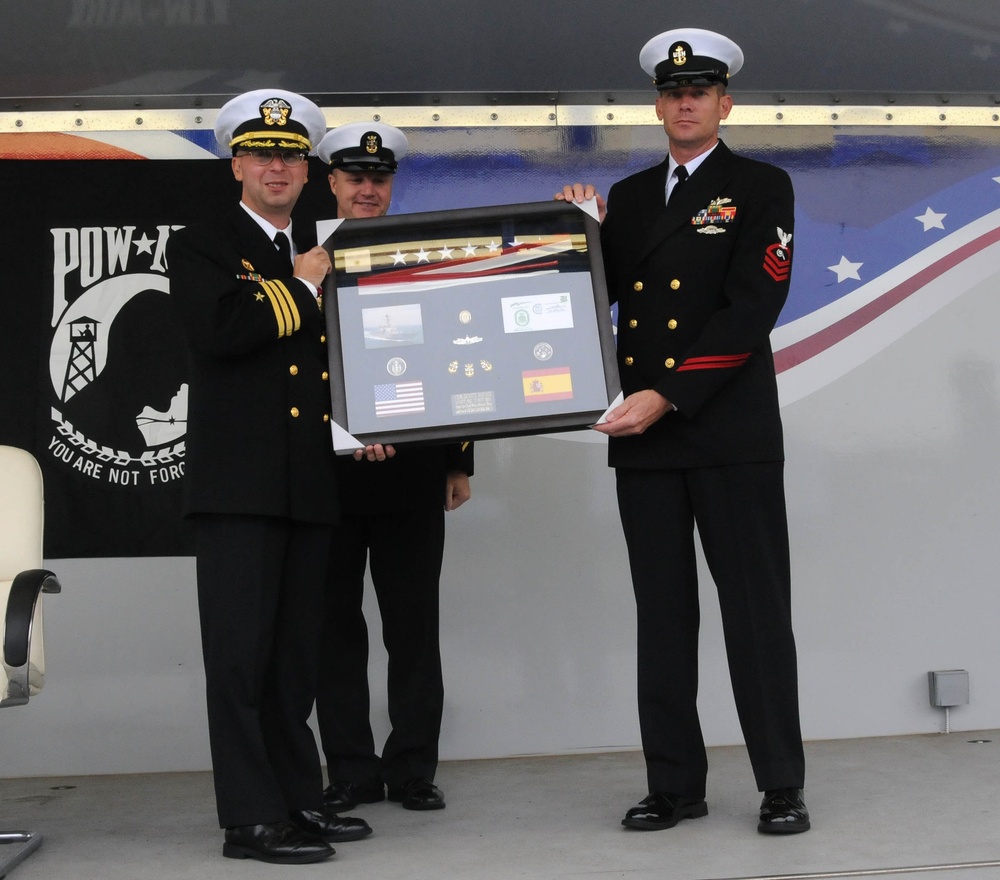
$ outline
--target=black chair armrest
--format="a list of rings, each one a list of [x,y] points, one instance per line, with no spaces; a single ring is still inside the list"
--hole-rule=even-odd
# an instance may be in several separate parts
[[[15,668],[26,666],[29,654],[31,627],[35,608],[40,593],[61,593],[61,586],[54,572],[40,569],[21,571],[12,582],[6,610],[4,636],[4,661],[7,666]]]

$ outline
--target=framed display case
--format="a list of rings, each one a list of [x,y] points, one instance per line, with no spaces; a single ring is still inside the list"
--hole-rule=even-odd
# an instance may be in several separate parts
[[[368,444],[461,440],[574,430],[594,424],[620,392],[597,220],[575,205],[553,201],[515,205],[338,221],[324,244],[334,264],[323,294],[329,353],[334,446],[342,454]]]

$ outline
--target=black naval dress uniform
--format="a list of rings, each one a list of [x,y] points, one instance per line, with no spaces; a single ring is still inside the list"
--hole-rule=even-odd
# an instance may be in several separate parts
[[[693,528],[695,522],[718,593],[736,704],[759,790],[803,787],[804,763],[799,725],[795,645],[791,629],[789,557],[783,487],[783,442],[770,335],[788,293],[794,196],[788,175],[777,167],[736,156],[721,142],[664,205],[667,160],[613,185],[601,234],[610,296],[618,305],[618,362],[624,394],[654,388],[676,407],[640,435],[609,439],[609,464],[616,468],[620,512],[628,549],[638,616],[638,697],[641,732],[650,792],[668,792],[695,800],[705,797],[707,761],[696,705],[699,611]]]
[[[227,827],[286,821],[291,811],[322,809],[322,772],[314,736],[309,726],[318,660],[318,626],[331,529],[337,514],[324,326],[319,305],[305,283],[292,277],[291,265],[249,215],[239,206],[219,222],[176,231],[168,245],[172,300],[177,304],[190,343],[192,370],[190,387],[185,510],[196,520],[198,584],[212,756],[220,826]],[[300,253],[316,242],[296,241]]]
[[[338,458],[338,487],[344,516],[334,531],[328,582],[316,712],[330,779],[373,788],[385,783],[393,790],[416,778],[434,780],[444,697],[439,636],[439,585],[445,538],[445,491],[448,472],[457,471],[473,475],[473,444],[398,446],[395,457],[384,462],[355,461],[347,456]],[[376,753],[370,719],[368,630],[362,609],[366,563],[376,592],[388,658],[387,693],[391,729],[380,758]]]

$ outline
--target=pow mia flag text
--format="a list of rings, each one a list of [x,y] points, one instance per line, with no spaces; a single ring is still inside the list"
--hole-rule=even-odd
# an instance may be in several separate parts
[[[187,362],[183,340],[169,298],[165,245],[172,231],[193,221],[218,202],[229,203],[234,198],[228,164],[209,160],[101,160],[37,161],[0,162],[7,193],[13,194],[8,216],[18,218],[16,246],[7,254],[12,277],[0,294],[0,442],[31,450],[44,470],[46,499],[45,557],[49,558],[190,555],[193,549],[181,513],[187,402]]]

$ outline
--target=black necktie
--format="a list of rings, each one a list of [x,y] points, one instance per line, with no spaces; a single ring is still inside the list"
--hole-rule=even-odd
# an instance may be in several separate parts
[[[677,189],[688,179],[689,175],[685,166],[680,165],[675,168],[674,173],[676,180],[670,193],[670,198],[668,198],[667,203],[672,199]]]
[[[292,265],[291,250],[290,242],[287,235],[283,231],[278,231],[274,238],[274,242],[278,251],[284,258],[289,267]]]

